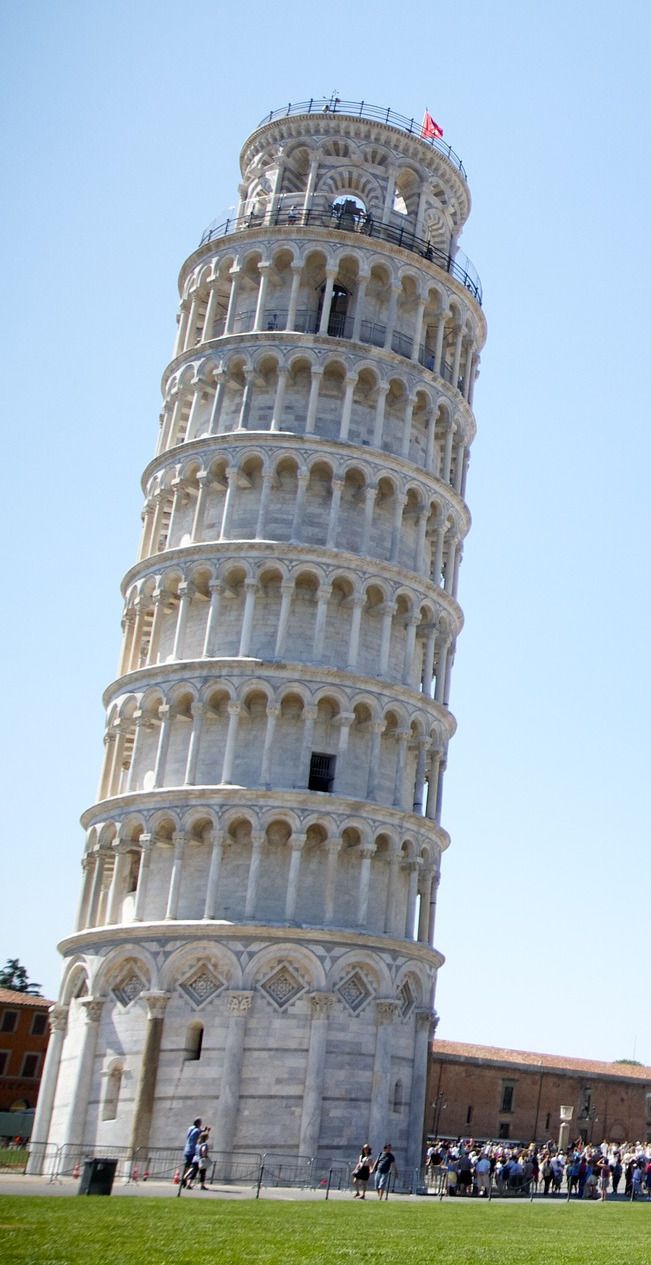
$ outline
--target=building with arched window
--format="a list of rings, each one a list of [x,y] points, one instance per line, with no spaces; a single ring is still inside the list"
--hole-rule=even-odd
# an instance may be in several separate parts
[[[238,214],[208,229],[181,269],[177,341],[165,373],[158,445],[143,474],[143,528],[137,558],[124,577],[123,649],[118,675],[106,692],[105,757],[96,801],[82,816],[86,837],[78,926],[61,947],[66,962],[36,1133],[62,1147],[125,1145],[135,1153],[177,1145],[198,1113],[213,1126],[213,1153],[281,1151],[324,1161],[358,1154],[360,1139],[379,1147],[390,1137],[400,1162],[419,1160],[436,974],[443,958],[432,945],[441,858],[449,841],[441,820],[443,776],[455,723],[449,704],[452,663],[463,617],[456,594],[463,544],[470,522],[464,491],[474,429],[473,390],[485,335],[479,280],[457,243],[471,204],[463,164],[439,139],[425,139],[413,121],[364,104],[307,102],[267,116],[242,146]]]

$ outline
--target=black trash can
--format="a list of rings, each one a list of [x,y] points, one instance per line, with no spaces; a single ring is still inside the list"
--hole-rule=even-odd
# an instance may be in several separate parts
[[[111,1193],[118,1160],[109,1158],[90,1158],[85,1160],[78,1193],[80,1195],[110,1195]]]

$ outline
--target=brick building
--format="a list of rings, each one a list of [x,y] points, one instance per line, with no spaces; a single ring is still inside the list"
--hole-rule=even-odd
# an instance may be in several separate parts
[[[17,1111],[35,1109],[49,1037],[48,1014],[52,1001],[22,992],[0,988],[0,1111]]]
[[[651,1067],[627,1063],[611,1063],[437,1040],[433,1044],[429,1064],[425,1132],[445,1136],[541,1141],[559,1136],[561,1105],[574,1107],[569,1137],[582,1137],[586,1141],[651,1141]]]

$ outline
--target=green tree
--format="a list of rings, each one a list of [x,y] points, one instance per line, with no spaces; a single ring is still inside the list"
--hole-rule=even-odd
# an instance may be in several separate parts
[[[26,968],[20,963],[19,959],[8,959],[5,965],[0,971],[0,987],[40,997],[40,984],[30,982]]]

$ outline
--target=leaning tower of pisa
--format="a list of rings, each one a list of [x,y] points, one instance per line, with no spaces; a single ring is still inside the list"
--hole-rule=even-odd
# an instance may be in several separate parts
[[[137,1153],[178,1145],[196,1114],[211,1124],[213,1154],[280,1152],[318,1158],[350,1158],[368,1138],[375,1150],[390,1139],[401,1163],[419,1161],[436,972],[443,959],[432,945],[441,856],[449,841],[440,821],[443,777],[455,722],[448,703],[455,642],[463,624],[456,583],[469,517],[464,498],[469,449],[476,429],[471,398],[485,332],[479,280],[456,244],[471,205],[463,164],[442,141],[425,139],[414,121],[365,104],[334,101],[295,104],[268,115],[243,144],[237,215],[208,229],[181,269],[177,343],[164,375],[159,444],[143,475],[143,529],[137,559],[124,576],[123,646],[118,674],[106,691],[105,758],[96,802],[82,815],[86,838],[77,929],[60,946],[66,963],[33,1136],[61,1146],[126,1147]]]

